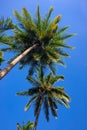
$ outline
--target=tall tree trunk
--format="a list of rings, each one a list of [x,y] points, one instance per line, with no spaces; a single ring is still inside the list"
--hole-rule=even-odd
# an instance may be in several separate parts
[[[41,107],[43,100],[43,96],[41,100],[40,99],[40,104],[37,115],[36,116],[35,122],[34,125],[34,129],[32,130],[36,130],[37,126],[40,113]]]
[[[26,50],[12,61],[6,68],[0,71],[0,80],[14,67],[17,63],[29,53],[33,48],[37,46],[37,44],[34,44],[34,45]]]

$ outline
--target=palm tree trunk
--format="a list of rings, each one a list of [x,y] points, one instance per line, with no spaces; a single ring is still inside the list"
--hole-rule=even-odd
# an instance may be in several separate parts
[[[33,48],[37,46],[37,44],[34,44],[34,45],[26,50],[12,61],[6,68],[0,71],[0,80],[14,67],[18,62],[30,52]]]
[[[38,113],[37,113],[34,125],[34,129],[32,130],[36,130],[37,126],[40,113],[41,107],[43,101],[43,97],[40,101],[40,105],[38,111]]]

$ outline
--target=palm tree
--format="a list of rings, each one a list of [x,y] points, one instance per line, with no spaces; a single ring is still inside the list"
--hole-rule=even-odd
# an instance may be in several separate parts
[[[41,107],[44,103],[44,110],[47,121],[49,121],[49,108],[51,111],[52,115],[56,118],[57,118],[57,114],[58,104],[64,105],[68,108],[69,107],[68,102],[70,101],[70,97],[64,92],[64,88],[63,87],[55,86],[54,85],[55,82],[61,80],[65,79],[64,78],[64,76],[60,75],[62,76],[53,76],[51,73],[49,74],[45,77],[44,76],[43,70],[41,68],[41,72],[38,68],[37,72],[38,70],[38,75],[34,77],[33,76],[29,76],[27,77],[28,81],[33,84],[33,87],[28,89],[27,91],[19,92],[18,91],[17,95],[28,96],[30,97],[30,99],[28,103],[27,104],[24,109],[25,109],[26,112],[30,107],[33,102],[35,103],[35,108],[34,113],[35,119],[34,130],[36,130],[37,126],[40,113]]]
[[[17,125],[17,129],[20,130],[30,130],[34,127],[34,123],[29,121],[28,121],[26,125],[23,125],[22,128],[18,122]]]
[[[16,53],[16,55],[9,61],[9,65],[4,69],[0,72],[0,79],[4,77],[19,61],[20,65],[20,69],[27,65],[31,65],[29,67],[29,75],[33,74],[33,73],[35,69],[38,64],[43,64],[41,65],[46,66],[48,65],[54,74],[53,64],[56,62],[64,65],[62,58],[63,56],[68,57],[69,55],[65,52],[63,48],[68,48],[72,49],[72,47],[67,45],[65,42],[66,39],[73,36],[74,34],[65,35],[65,33],[64,33],[68,27],[69,26],[66,26],[59,30],[59,24],[58,24],[61,19],[61,15],[59,15],[52,20],[50,20],[50,17],[52,13],[53,9],[53,7],[51,7],[47,14],[45,18],[41,18],[39,6],[37,8],[37,17],[33,19],[30,13],[24,8],[22,10],[22,15],[21,15],[16,11],[14,11],[14,14],[17,20],[18,20],[18,24],[14,25],[13,34],[13,36],[9,36],[8,39],[8,43],[12,44],[11,45],[11,47],[2,49],[4,52],[7,51],[12,51]],[[4,44],[4,41],[3,42]]]

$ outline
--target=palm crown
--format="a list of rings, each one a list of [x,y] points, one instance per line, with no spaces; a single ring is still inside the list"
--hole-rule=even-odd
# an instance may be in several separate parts
[[[36,103],[35,104],[35,107],[34,114],[36,118],[35,123],[35,130],[37,125],[37,124],[40,112],[40,110],[43,103],[44,105],[44,110],[47,121],[49,121],[49,107],[51,111],[53,116],[56,118],[57,118],[57,113],[56,111],[58,107],[58,104],[64,105],[68,108],[69,107],[68,102],[70,101],[70,97],[64,92],[64,88],[63,87],[55,86],[54,85],[55,82],[61,80],[59,79],[64,79],[64,77],[62,76],[53,76],[51,73],[45,77],[44,76],[43,70],[41,68],[41,72],[39,69],[38,72],[38,76],[35,77],[37,78],[30,77],[30,76],[26,78],[35,86],[31,88],[30,87],[27,91],[19,92],[18,91],[17,95],[25,95],[30,97],[30,99],[26,106],[25,105],[25,110],[26,112],[29,108],[32,102]]]
[[[69,55],[62,49],[65,48],[73,48],[70,46],[66,45],[64,41],[68,38],[74,35],[72,34],[68,35],[64,35],[64,30],[65,32],[68,27],[69,26],[63,27],[63,28],[59,30],[58,26],[59,26],[58,24],[61,19],[61,15],[59,15],[52,20],[50,20],[50,17],[53,10],[53,7],[51,7],[46,16],[43,20],[40,15],[40,10],[38,5],[37,10],[37,15],[36,19],[34,19],[32,18],[30,13],[24,8],[22,10],[22,15],[21,15],[16,11],[14,11],[14,14],[18,21],[18,24],[14,25],[14,30],[13,28],[14,36],[9,37],[9,39],[8,43],[12,44],[11,48],[3,49],[3,51],[8,51],[6,50],[15,51],[17,55],[10,60],[11,62],[16,57],[22,53],[28,48],[32,46],[33,44],[37,44],[37,46],[33,49],[25,57],[24,56],[20,62],[20,69],[22,69],[25,65],[29,65],[30,63],[30,67],[29,74],[31,75],[38,64],[42,64],[44,66],[48,65],[54,74],[54,71],[53,66],[54,62],[60,63],[64,65],[62,58],[64,56],[68,57]]]

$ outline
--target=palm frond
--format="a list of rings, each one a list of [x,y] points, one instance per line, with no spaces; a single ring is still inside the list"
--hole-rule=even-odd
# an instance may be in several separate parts
[[[67,45],[62,44],[64,45],[59,44],[58,47],[59,48],[65,48],[72,49],[72,51],[75,47]]]
[[[48,65],[50,69],[50,71],[53,72],[51,73],[55,75],[56,73],[56,68],[54,63],[52,62],[51,61]]]
[[[49,73],[46,77],[47,78],[45,78],[47,85],[52,77],[52,73]]]
[[[58,31],[56,34],[57,35],[59,35],[65,32],[69,27],[70,26],[66,26],[64,27],[59,30]]]
[[[5,52],[9,51],[13,51],[13,48],[9,47],[10,48],[2,48],[1,51]],[[14,47],[14,52],[16,50]]]
[[[40,9],[38,5],[37,10],[37,27],[40,32],[41,30],[41,22]]]
[[[28,91],[25,91],[21,92],[17,92],[16,94],[20,96],[28,96]]]
[[[64,49],[62,48],[74,49],[74,47],[72,46],[70,46],[65,43],[64,44],[64,40],[60,40],[54,39],[52,40],[51,40],[49,44],[50,44],[51,47],[57,48],[61,48]]]
[[[62,56],[66,57],[70,57],[70,55],[61,49],[57,49],[59,54]]]
[[[66,100],[62,99],[59,101],[67,108],[69,108],[70,107]]]
[[[66,94],[64,92],[64,88],[58,87],[54,88],[51,88],[51,90],[54,94],[54,96],[60,99],[63,99],[67,101],[68,102],[70,102],[70,97]]]
[[[38,65],[37,62],[38,61],[33,61],[32,59],[31,65],[29,70],[28,75],[32,76],[35,70],[37,65]]]
[[[57,104],[54,99],[56,98],[53,98],[49,97],[50,106],[51,104],[56,111],[58,109]]]
[[[49,103],[52,115],[56,118],[58,118],[56,110],[54,107],[54,105],[51,98],[49,98]]]
[[[58,117],[58,116],[56,111],[51,105],[51,110],[52,114],[55,118],[56,120]]]
[[[14,13],[14,15],[19,22],[23,22],[21,21],[23,20],[21,15],[19,14],[17,10],[16,10],[12,13]]]
[[[49,98],[45,97],[44,102],[44,111],[46,118],[47,121],[49,121],[49,110],[48,99]]]
[[[31,98],[27,104],[24,109],[25,111],[29,111],[28,110],[30,107],[32,102],[36,100],[37,96],[35,96]]]
[[[68,34],[70,35],[66,35],[59,38],[58,40],[65,40],[73,36],[76,36],[76,34]]]
[[[47,14],[46,19],[46,23],[48,23],[50,17],[54,8],[52,7],[51,6]]]
[[[40,96],[38,96],[38,97],[35,104],[34,116],[38,115],[40,113],[38,113],[41,106],[40,101],[41,103],[41,99],[42,100]]]
[[[28,121],[25,126],[24,124],[23,124],[22,128],[18,122],[17,124],[17,129],[20,130],[30,130],[34,127],[34,123],[30,121]]]
[[[58,63],[63,66],[65,67],[67,65],[63,62],[65,61],[59,60]]]
[[[63,15],[58,15],[58,16],[54,18],[54,24],[56,24],[61,20],[62,16]]]
[[[64,94],[62,95],[64,100],[67,100],[65,101],[70,102],[70,98],[66,93],[62,93]]]
[[[45,19],[44,19],[42,27],[43,27],[43,30],[46,30],[48,26],[49,20],[53,10],[53,7],[51,7],[47,14]]]
[[[22,8],[22,14],[25,20],[30,20],[31,22],[32,18],[30,14],[29,11],[28,12],[26,8]]]
[[[39,82],[38,84],[37,80],[30,76],[27,76],[27,80],[33,85],[35,86],[39,86]]]
[[[18,130],[22,130],[22,128],[18,122],[17,124],[17,128]]]
[[[28,121],[26,125],[24,127],[25,129],[23,130],[29,130],[34,127],[34,123],[29,121]]]
[[[57,62],[61,59],[60,58],[58,55],[58,51],[56,54],[54,49],[53,51],[55,52],[53,54],[51,50],[53,50],[52,49],[49,51],[46,52],[49,59],[53,61],[53,62]]]
[[[39,90],[39,87],[32,87],[34,88],[30,88],[28,91],[28,95],[31,96],[38,94]]]
[[[41,65],[40,65],[36,68],[37,74],[38,74],[37,79],[39,83],[42,83],[44,78],[44,67]]]
[[[0,20],[0,33],[4,33],[2,32],[12,29],[14,29],[14,26],[10,17],[6,19],[2,18]]]
[[[52,85],[56,82],[60,80],[64,80],[64,76],[62,75],[58,76],[51,76],[51,79],[50,77],[49,81]]]
[[[56,111],[58,108],[57,104],[53,101],[51,102],[53,102],[53,106]]]

